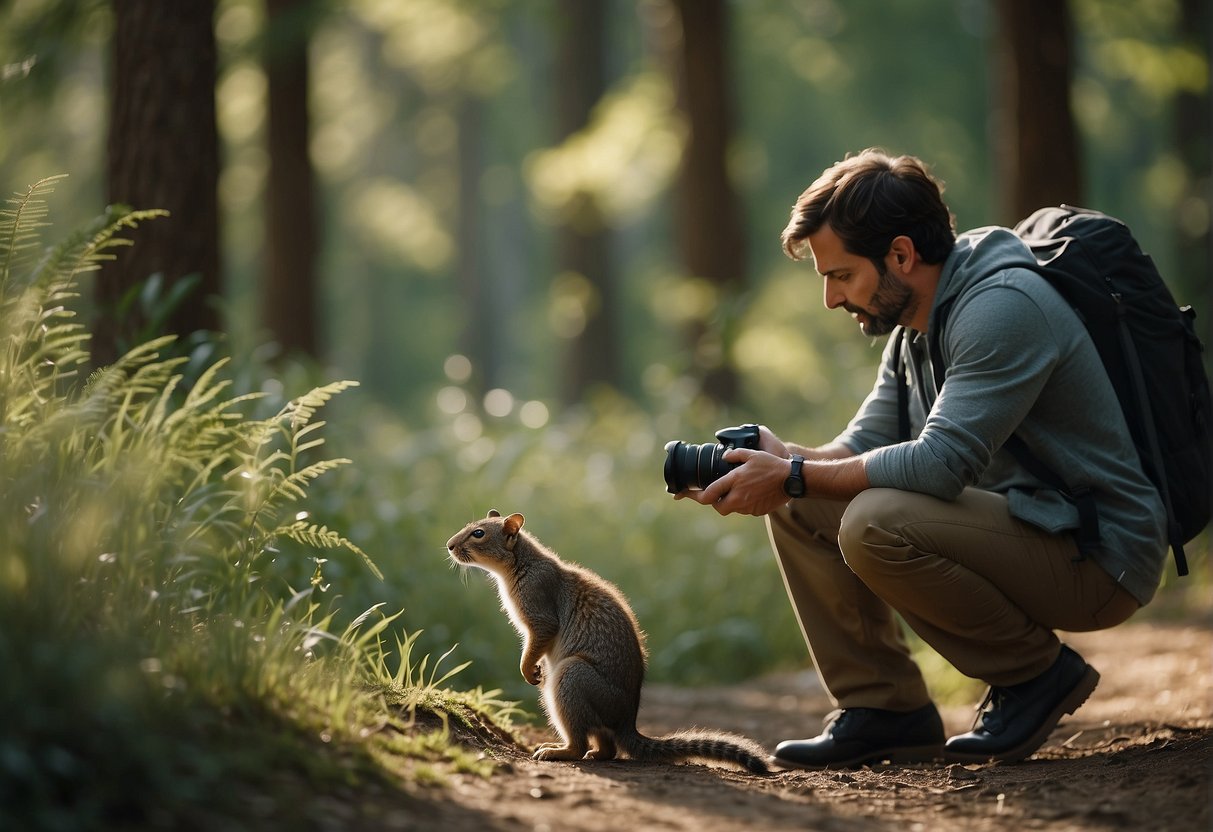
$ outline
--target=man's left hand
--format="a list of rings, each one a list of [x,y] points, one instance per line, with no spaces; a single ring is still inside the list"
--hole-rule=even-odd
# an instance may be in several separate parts
[[[700,491],[684,491],[676,495],[676,499],[690,499],[704,505],[710,505],[722,516],[736,513],[753,516],[764,516],[782,507],[789,499],[783,489],[783,484],[790,471],[790,461],[761,450],[734,448],[723,454],[724,461],[739,465]]]

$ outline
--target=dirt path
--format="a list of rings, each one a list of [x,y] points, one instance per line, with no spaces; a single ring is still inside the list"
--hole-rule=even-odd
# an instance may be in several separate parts
[[[1031,829],[1066,830],[1210,830],[1210,761],[1213,748],[1213,625],[1205,624],[1131,623],[1109,632],[1066,636],[1102,674],[1101,684],[1081,711],[1064,721],[1037,755],[1018,765],[894,766],[830,772],[784,772],[762,779],[724,768],[691,765],[665,766],[630,762],[536,763],[519,749],[469,738],[500,764],[491,779],[457,774],[444,787],[421,790],[393,820],[412,829],[473,830],[687,830],[691,832],[766,829],[855,830],[935,830],[973,832]],[[647,734],[698,726],[743,732],[771,747],[781,739],[816,735],[830,706],[811,674],[797,674],[726,688],[686,690],[650,685],[641,712],[641,727]],[[950,734],[969,729],[974,712],[967,708],[943,711]]]

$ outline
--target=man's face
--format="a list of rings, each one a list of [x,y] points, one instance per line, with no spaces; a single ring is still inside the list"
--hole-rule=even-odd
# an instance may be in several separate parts
[[[887,335],[897,325],[907,323],[917,308],[917,302],[910,288],[889,271],[886,263],[877,264],[867,258],[847,251],[833,229],[826,225],[807,238],[817,270],[824,277],[824,303],[830,309],[841,307],[850,312],[867,336]]]

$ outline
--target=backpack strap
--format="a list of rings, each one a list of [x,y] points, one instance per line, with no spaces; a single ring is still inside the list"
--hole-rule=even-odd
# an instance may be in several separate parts
[[[907,442],[911,437],[911,431],[909,415],[908,398],[909,394],[907,376],[909,370],[903,354],[903,348],[905,340],[905,328],[899,326],[896,333],[892,356],[892,365],[897,378],[898,426],[898,442]]]
[[[1133,396],[1141,414],[1140,422],[1146,435],[1146,445],[1150,457],[1149,462],[1158,476],[1149,478],[1155,483],[1165,509],[1168,537],[1175,561],[1178,577],[1190,574],[1183,546],[1183,533],[1175,514],[1165,471],[1163,454],[1155,420],[1149,406],[1146,384],[1139,354],[1128,326],[1126,306],[1119,295],[1113,295],[1116,301],[1116,326],[1122,352],[1129,374]]]

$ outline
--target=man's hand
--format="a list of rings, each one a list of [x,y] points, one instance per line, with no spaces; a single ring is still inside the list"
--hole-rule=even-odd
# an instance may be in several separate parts
[[[856,455],[844,445],[835,442],[813,448],[786,444],[764,426],[760,428],[760,450],[736,448],[724,453],[723,460],[739,465],[701,491],[682,491],[674,499],[689,499],[704,505],[711,505],[721,516],[735,513],[756,516],[770,514],[785,505],[789,500],[782,487],[791,471],[790,454],[794,452],[807,457],[802,470],[809,496],[847,501],[870,486],[865,467],[865,457]]]
[[[674,497],[678,499],[690,499],[704,505],[711,505],[721,516],[736,513],[754,516],[764,516],[782,507],[789,499],[783,490],[783,483],[790,473],[791,465],[789,460],[764,450],[759,451],[742,448],[735,448],[723,454],[723,460],[740,466],[728,472],[701,491],[684,491]]]
[[[790,453],[788,448],[785,443],[781,440],[768,428],[764,424],[759,427],[760,438],[759,443],[759,449],[767,452],[781,458],[790,459]]]

